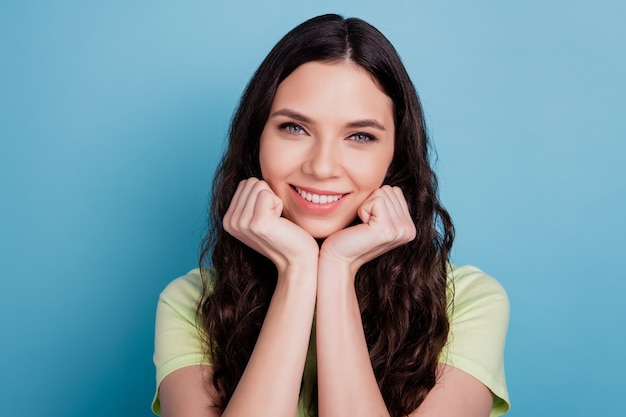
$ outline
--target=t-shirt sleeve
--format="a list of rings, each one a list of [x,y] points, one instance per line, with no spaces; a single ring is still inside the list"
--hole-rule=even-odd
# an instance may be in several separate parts
[[[157,306],[155,329],[155,343],[153,359],[156,369],[156,392],[152,405],[152,409],[155,414],[160,415],[160,403],[158,391],[161,382],[167,375],[176,370],[191,365],[211,364],[210,361],[203,352],[201,336],[196,325],[196,311],[202,289],[202,283],[199,270],[195,269],[183,276],[171,282],[160,295]]]
[[[510,312],[508,297],[503,287],[493,278],[487,275],[477,268],[470,266],[452,267],[449,275],[454,285],[454,301],[450,318],[450,332],[447,344],[440,357],[440,362],[457,368],[473,376],[490,389],[494,398],[490,417],[501,416],[509,410],[509,398],[506,384],[504,366],[504,350]]]

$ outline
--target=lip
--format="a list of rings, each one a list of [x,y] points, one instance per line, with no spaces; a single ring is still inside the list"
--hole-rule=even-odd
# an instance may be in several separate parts
[[[311,188],[297,186],[297,188],[304,191],[314,194],[323,195],[341,195],[340,200],[324,203],[315,203],[307,200],[300,195],[296,189],[296,186],[291,185],[290,188],[293,195],[298,204],[308,212],[312,214],[326,214],[332,212],[340,206],[346,198],[349,193],[338,193],[334,191],[323,190]]]

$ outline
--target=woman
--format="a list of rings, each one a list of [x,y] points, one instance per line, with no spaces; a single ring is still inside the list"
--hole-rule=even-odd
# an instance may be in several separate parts
[[[229,146],[219,166],[213,187],[210,231],[203,248],[200,268],[171,283],[161,296],[157,313],[155,360],[158,390],[153,409],[165,416],[349,416],[353,415],[474,416],[501,415],[509,409],[502,359],[508,317],[508,299],[498,283],[473,267],[453,267],[448,263],[453,237],[453,224],[437,197],[436,178],[429,164],[428,141],[420,104],[413,86],[393,46],[379,31],[361,20],[327,15],[308,20],[287,34],[267,56],[247,86],[231,125]],[[206,264],[211,253],[213,270]]]

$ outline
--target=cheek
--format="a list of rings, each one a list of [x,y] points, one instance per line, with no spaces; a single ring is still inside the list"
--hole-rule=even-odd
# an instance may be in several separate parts
[[[282,140],[278,138],[270,136],[264,139],[261,139],[259,156],[261,168],[264,177],[267,175],[286,175],[299,167],[306,156],[307,148],[300,143]]]
[[[293,158],[290,157],[284,146],[280,146],[277,140],[268,139],[261,141],[259,157],[261,172],[263,179],[272,185],[274,183],[283,179],[289,171],[291,165],[293,165]]]
[[[270,177],[270,172],[267,159],[266,156],[267,154],[263,152],[262,147],[259,156],[259,161],[260,165],[261,175],[263,179],[268,179],[266,178]]]
[[[362,161],[358,164],[354,164],[352,169],[353,177],[363,185],[361,186],[367,186],[373,188],[379,188],[383,183],[386,177],[388,169],[390,165],[390,158],[372,158],[368,161]]]
[[[273,174],[274,162],[277,156],[271,149],[271,144],[266,138],[265,140],[262,135],[260,142],[259,157],[259,161],[261,172],[263,179],[270,178]]]

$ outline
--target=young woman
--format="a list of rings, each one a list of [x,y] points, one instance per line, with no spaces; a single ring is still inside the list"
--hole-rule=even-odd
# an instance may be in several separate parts
[[[158,391],[152,409],[164,417],[187,416],[483,416],[504,414],[509,408],[503,365],[503,352],[509,313],[508,298],[499,284],[476,268],[449,265],[454,226],[438,199],[436,178],[429,164],[427,135],[417,94],[393,46],[379,31],[361,20],[325,15],[310,20],[293,29],[273,48],[250,81],[231,124],[229,146],[219,166],[213,187],[210,230],[203,249],[199,268],[174,281],[162,292],[157,311],[155,359]]]

